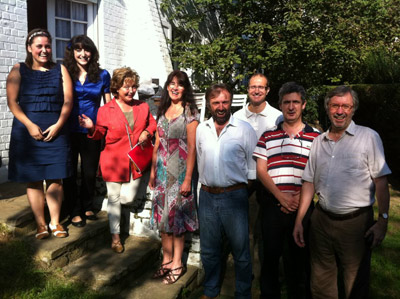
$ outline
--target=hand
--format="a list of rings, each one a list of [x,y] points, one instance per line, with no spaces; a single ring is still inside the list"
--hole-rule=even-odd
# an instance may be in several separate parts
[[[300,247],[305,247],[304,235],[303,231],[303,227],[302,223],[299,223],[296,221],[293,232],[293,235],[295,243]]]
[[[47,135],[43,140],[44,142],[48,142],[54,140],[58,134],[61,128],[61,127],[58,126],[60,125],[54,124],[49,127],[43,132],[43,135]]]
[[[300,195],[300,191],[295,191],[297,192],[281,192],[281,196],[278,199],[281,205],[285,208],[290,212],[293,212],[297,210],[299,205]]]
[[[151,190],[153,190],[155,187],[155,177],[154,172],[152,169],[150,176],[149,182],[148,185]]]
[[[29,133],[35,140],[40,141],[44,139],[44,136],[42,131],[40,127],[35,124],[31,123],[33,124],[26,128],[27,129]]]
[[[146,144],[150,136],[150,135],[145,129],[140,135],[138,141],[139,144]]]
[[[187,179],[186,178],[182,184],[180,191],[181,195],[187,197],[185,196],[189,196],[191,192],[191,180]]]
[[[388,224],[387,220],[381,219],[379,218],[377,222],[372,226],[370,227],[366,233],[365,232],[364,238],[368,238],[372,233],[373,239],[372,243],[371,245],[371,249],[380,245],[384,239],[387,231],[387,224]]]
[[[286,214],[291,214],[291,212],[287,210],[287,209],[282,206],[280,208],[281,212],[285,213]]]
[[[83,116],[78,116],[79,124],[80,126],[89,130],[92,130],[94,127],[93,121],[88,117],[84,114],[81,115]]]

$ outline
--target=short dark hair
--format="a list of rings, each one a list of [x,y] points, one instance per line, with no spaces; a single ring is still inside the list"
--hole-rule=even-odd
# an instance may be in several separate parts
[[[256,72],[258,73],[255,73],[250,77],[249,82],[250,84],[251,79],[255,77],[260,77],[265,78],[267,82],[266,87],[267,89],[269,86],[269,80],[265,74],[260,73]]]
[[[214,84],[208,88],[205,94],[206,102],[208,105],[210,102],[210,100],[219,96],[221,92],[225,91],[224,90],[228,92],[230,96],[230,101],[232,102],[233,97],[233,93],[229,86],[227,84],[221,83],[216,83],[218,84]]]
[[[359,104],[358,94],[349,86],[343,85],[341,85],[328,92],[325,98],[324,103],[324,105],[327,112],[329,108],[330,107],[328,107],[330,99],[336,96],[343,96],[348,93],[350,93],[352,97],[354,110],[355,112],[358,108]]]
[[[306,100],[306,93],[304,87],[300,85],[295,82],[285,82],[281,87],[279,91],[279,100],[278,104],[281,105],[283,97],[287,94],[293,93],[297,93],[300,94],[303,104]]]

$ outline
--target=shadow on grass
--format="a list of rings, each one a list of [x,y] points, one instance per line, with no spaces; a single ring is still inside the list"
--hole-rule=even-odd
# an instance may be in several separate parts
[[[0,298],[100,298],[107,298],[107,296],[88,291],[86,287],[80,284],[68,283],[63,281],[60,275],[53,271],[47,271],[41,270],[35,263],[29,246],[21,240],[8,239],[3,233],[2,236],[5,240],[0,240],[0,278]]]

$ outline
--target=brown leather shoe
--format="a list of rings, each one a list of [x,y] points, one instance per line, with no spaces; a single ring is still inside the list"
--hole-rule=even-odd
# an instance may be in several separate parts
[[[112,242],[111,247],[112,250],[117,253],[122,253],[124,250],[124,248],[120,241],[116,241],[118,242]]]

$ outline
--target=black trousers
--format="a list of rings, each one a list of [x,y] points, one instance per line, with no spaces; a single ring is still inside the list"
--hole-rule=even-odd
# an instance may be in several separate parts
[[[308,246],[304,248],[298,247],[295,243],[292,235],[297,213],[286,214],[281,211],[277,199],[265,190],[263,198],[260,201],[260,215],[263,243],[263,260],[260,277],[260,289],[261,293],[260,298],[280,298],[281,294],[279,266],[281,256],[283,259],[284,272],[288,288],[288,298],[311,298],[309,278],[310,276],[310,267]],[[305,218],[307,220],[312,211],[313,206],[310,207]],[[305,237],[309,234],[305,231]]]
[[[92,140],[87,138],[87,134],[81,133],[71,133],[70,137],[71,139],[72,167],[73,167],[72,176],[64,180],[64,193],[65,203],[67,207],[67,212],[70,216],[71,220],[74,216],[79,216],[83,217],[86,211],[93,211],[93,202],[95,190],[96,177],[100,154],[101,140]],[[78,190],[77,174],[78,164],[78,158],[79,154],[81,159],[81,183],[79,193]]]

